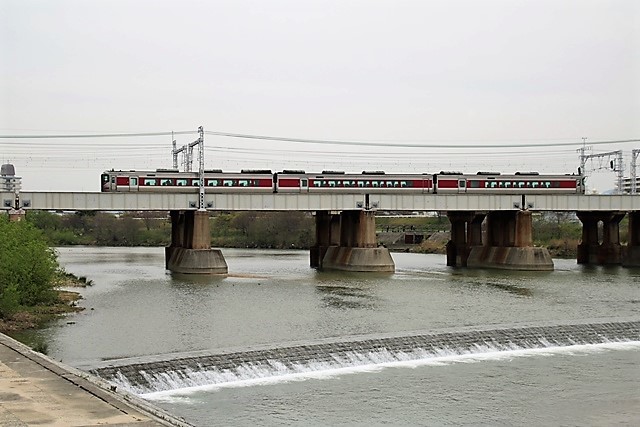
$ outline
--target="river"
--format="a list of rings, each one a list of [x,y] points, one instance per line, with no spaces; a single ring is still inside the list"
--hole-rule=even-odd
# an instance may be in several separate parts
[[[308,251],[223,249],[231,273],[226,277],[201,277],[172,274],[164,269],[164,248],[59,247],[59,262],[70,272],[94,281],[92,286],[81,289],[83,312],[69,316],[36,333],[38,339],[46,341],[50,357],[85,370],[124,358],[150,359],[225,349],[239,350],[364,336],[371,337],[432,331],[448,331],[612,321],[640,320],[640,270],[617,267],[584,267],[571,260],[555,260],[554,272],[519,272],[456,269],[445,266],[445,256],[395,253],[396,274],[366,274],[316,271],[310,268]],[[197,386],[177,383],[160,393],[146,393],[141,396],[196,425],[592,425],[637,424],[640,420],[640,339],[625,343],[605,342],[564,347],[501,349],[484,348],[467,354],[443,354],[411,360],[384,359],[364,364],[336,364],[284,374],[247,372],[214,384],[200,379]]]

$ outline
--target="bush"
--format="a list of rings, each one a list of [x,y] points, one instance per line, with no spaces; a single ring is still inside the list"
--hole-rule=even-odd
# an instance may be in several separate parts
[[[11,319],[15,313],[19,311],[20,307],[20,298],[16,285],[9,285],[3,289],[0,293],[0,318],[5,319]]]
[[[10,316],[15,309],[17,305],[30,306],[42,303],[46,304],[55,301],[56,297],[53,287],[52,280],[58,265],[55,253],[48,245],[47,240],[42,234],[42,232],[26,221],[11,222],[5,217],[0,217],[0,224],[0,278],[0,317]]]

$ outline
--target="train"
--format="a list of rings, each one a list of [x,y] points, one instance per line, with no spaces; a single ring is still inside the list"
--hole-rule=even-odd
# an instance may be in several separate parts
[[[550,194],[559,193],[585,194],[585,177],[580,174],[541,174],[537,172],[516,172],[512,174],[480,171],[475,174],[466,174],[454,171],[441,171],[437,173],[409,174],[387,173],[383,171],[363,171],[359,173],[350,173],[326,170],[320,173],[307,173],[301,170],[285,170],[274,173],[270,170],[243,170],[239,172],[224,172],[220,169],[204,170],[204,184],[207,193],[352,193],[360,194],[387,193],[450,194],[467,193],[490,194]],[[154,171],[116,170],[112,169],[101,174],[101,192],[197,192],[200,184],[198,172],[180,172],[175,169],[158,169]]]

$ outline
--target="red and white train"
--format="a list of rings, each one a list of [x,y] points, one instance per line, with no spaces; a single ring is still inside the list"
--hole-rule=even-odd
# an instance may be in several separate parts
[[[464,174],[460,172],[441,172],[433,174],[387,174],[383,171],[364,171],[359,174],[347,173],[339,171],[324,171],[320,173],[310,173],[289,170],[273,173],[269,170],[243,170],[237,173],[222,172],[221,170],[206,170],[204,174],[205,186],[208,193],[242,192],[255,193],[413,193],[450,194],[457,193],[520,194],[573,193],[581,194],[585,192],[584,176],[580,175],[542,175],[536,172],[517,172],[511,175],[507,175],[496,172],[479,172],[475,174]],[[112,169],[101,174],[101,192],[197,192],[199,185],[198,172],[182,172],[172,169],[159,169],[155,171],[116,171]]]

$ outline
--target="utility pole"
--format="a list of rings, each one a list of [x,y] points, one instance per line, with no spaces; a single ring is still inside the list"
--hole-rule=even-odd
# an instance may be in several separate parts
[[[193,147],[200,144],[200,138],[195,141],[185,145],[179,148],[176,148],[176,140],[173,141],[173,148],[172,152],[173,158],[173,168],[178,170],[178,154],[183,152],[183,160],[181,163],[184,172],[192,172],[193,156]]]
[[[587,138],[586,137],[582,137],[583,143],[583,147],[577,150],[578,153],[580,153],[580,164],[579,175],[586,175],[586,171],[585,169],[586,165],[586,161],[588,157],[586,154],[587,151],[591,151],[591,147],[586,147],[586,142]]]
[[[198,211],[205,211],[205,194],[204,171],[204,131],[202,126],[198,127],[199,139],[196,141],[199,145],[198,149],[199,151],[199,202]]]
[[[174,137],[174,133],[172,130],[172,149],[173,165],[173,169],[178,169],[178,152],[176,148],[177,143]]]
[[[622,150],[618,150],[604,153],[585,155],[582,148],[577,151],[581,151],[581,165],[586,164],[586,160],[597,158],[600,160],[600,166],[596,169],[609,169],[617,172],[617,194],[622,194],[624,177],[624,166],[622,160]],[[602,166],[602,162],[606,159],[606,166]]]
[[[199,197],[198,208],[199,211],[205,211],[205,193],[204,170],[204,131],[201,125],[198,129],[199,138],[197,140],[176,149],[176,140],[172,141],[173,147],[172,151],[173,161],[173,168],[178,170],[178,154],[183,152],[183,164],[184,172],[191,172],[193,157],[193,149],[197,144],[198,148],[198,164]]]

